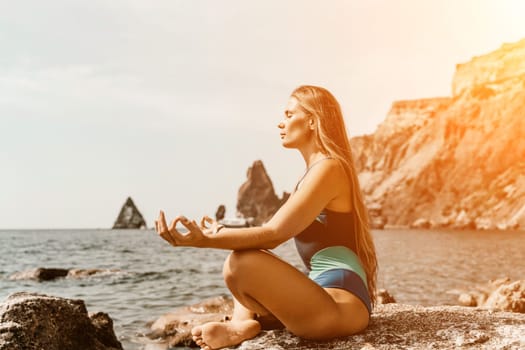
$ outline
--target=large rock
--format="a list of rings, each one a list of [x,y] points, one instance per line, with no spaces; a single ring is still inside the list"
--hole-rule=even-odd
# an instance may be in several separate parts
[[[461,229],[525,229],[525,125],[525,39],[517,43],[505,45],[497,51],[478,57],[458,66],[454,77],[452,97],[436,98],[394,102],[386,118],[373,135],[360,136],[351,140],[361,184],[367,205],[381,210],[370,213],[371,217],[380,216],[386,226],[398,226],[449,227]]]
[[[370,325],[363,333],[345,338],[329,341],[310,341],[297,338],[285,330],[276,330],[266,331],[254,339],[243,342],[236,350],[253,350],[257,349],[276,350],[292,349],[297,350],[318,349],[363,350],[424,349],[499,349],[504,350],[525,348],[525,315],[501,312],[493,312],[456,306],[446,306],[426,307],[398,304],[387,304],[377,306],[372,316]]]
[[[272,182],[265,169],[261,160],[256,160],[247,172],[247,178],[246,182],[242,184],[238,192],[237,211],[245,218],[253,218],[253,225],[260,225],[270,219],[271,217],[287,199],[290,194],[284,193],[281,199],[276,196]]]
[[[491,281],[486,285],[478,287],[471,291],[461,293],[458,298],[459,304],[466,306],[477,306],[489,309],[514,312],[525,313],[525,280],[512,281],[506,277],[498,280]]]
[[[455,349],[466,348],[505,349],[519,349],[525,346],[525,315],[454,306],[425,307],[390,303],[384,305],[380,304],[375,307],[369,327],[360,334],[345,338],[329,341],[308,341],[294,336],[285,330],[266,330],[254,339],[243,342],[237,349],[293,349],[297,350],[318,349]],[[182,308],[161,317],[151,325],[152,332],[148,336],[156,339],[155,346],[156,350],[177,346],[195,346],[191,339],[190,330],[196,325],[211,321],[227,322],[231,313],[232,304],[229,298],[217,297],[189,307]],[[385,302],[391,302],[392,298],[384,290],[382,294]]]
[[[131,197],[128,197],[121,210],[113,226],[113,229],[138,229],[147,228],[146,223],[142,215],[135,205]]]
[[[83,301],[60,298],[32,293],[21,292],[12,294],[0,306],[0,350],[97,350],[113,350],[122,349],[121,345],[114,334],[112,321],[107,314],[99,313],[89,316]]]

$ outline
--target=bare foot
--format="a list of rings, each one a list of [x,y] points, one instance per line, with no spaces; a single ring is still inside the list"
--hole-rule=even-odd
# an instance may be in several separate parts
[[[243,341],[255,337],[260,332],[261,328],[259,322],[254,320],[242,320],[244,321],[220,322],[213,322],[207,323],[201,326],[194,327],[191,332],[194,340],[201,349],[209,350],[222,348],[239,344]]]

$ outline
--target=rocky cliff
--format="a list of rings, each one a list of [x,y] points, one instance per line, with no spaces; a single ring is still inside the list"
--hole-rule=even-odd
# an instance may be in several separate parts
[[[525,228],[525,39],[515,44],[505,44],[499,50],[473,59],[467,63],[458,65],[452,86],[453,95],[449,97],[394,102],[385,120],[372,135],[357,137],[351,140],[361,183],[368,206],[374,209],[375,220],[388,225],[490,229]]]
[[[488,54],[473,58],[470,62],[457,65],[452,87],[453,95],[457,96],[466,91],[471,91],[479,87],[487,86],[487,84],[492,85],[497,88],[500,82],[510,79],[516,79],[525,75],[525,60],[522,58],[525,57],[525,39],[520,40],[522,41],[502,45],[500,49]]]

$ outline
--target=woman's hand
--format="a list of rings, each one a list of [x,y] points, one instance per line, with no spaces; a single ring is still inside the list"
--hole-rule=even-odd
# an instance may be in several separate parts
[[[206,216],[202,218],[200,226],[197,225],[195,221],[189,221],[185,216],[179,216],[174,219],[169,227],[168,226],[165,217],[164,212],[160,211],[158,219],[155,223],[157,233],[165,240],[174,246],[184,246],[203,247],[208,236],[217,232],[223,227],[214,220]],[[177,222],[181,222],[184,227],[189,231],[185,234],[180,233],[176,228]],[[210,223],[210,226],[205,226]]]
[[[223,227],[224,229],[224,225],[220,224],[215,220],[207,216],[203,216],[201,220],[200,227],[206,235],[207,234],[215,234],[219,232]],[[208,228],[207,224],[211,224]]]

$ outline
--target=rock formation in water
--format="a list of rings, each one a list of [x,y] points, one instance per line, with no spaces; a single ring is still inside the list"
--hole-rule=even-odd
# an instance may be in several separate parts
[[[253,218],[253,225],[260,225],[270,219],[271,217],[287,199],[290,194],[284,193],[281,199],[277,197],[271,180],[266,172],[262,161],[256,160],[247,172],[247,180],[240,188],[238,192],[237,211],[245,218]]]
[[[217,209],[216,214],[215,212],[215,217],[216,221],[220,221],[220,220],[224,219],[226,211],[226,209],[225,205],[221,204]]]
[[[0,350],[37,350],[41,349],[52,350],[121,350],[122,346],[115,335],[111,318],[107,314],[101,313],[92,314],[89,317],[83,300],[66,299],[32,293],[21,292],[10,295],[0,306]]]
[[[17,272],[9,276],[8,280],[26,280],[47,281],[54,280],[58,278],[66,277],[69,271],[68,269],[56,268],[38,268],[36,269]]]
[[[456,306],[425,307],[390,303],[377,305],[374,310],[369,327],[363,332],[357,335],[330,341],[311,341],[299,338],[282,329],[266,330],[254,339],[243,342],[237,349],[273,349],[277,350],[292,349],[300,350],[317,349],[437,349],[451,349],[481,347],[488,349],[518,349],[525,346],[525,314],[500,312]],[[178,346],[195,346],[191,339],[190,329],[196,325],[211,321],[227,322],[232,309],[232,300],[224,297],[217,297],[192,306],[179,309],[164,315],[151,325],[152,332],[148,336],[157,340],[157,350]]]
[[[37,268],[30,270],[22,271],[14,273],[7,278],[10,280],[33,280],[41,282],[54,280],[60,278],[83,278],[95,275],[108,274],[112,274],[121,271],[117,269],[73,269],[51,268]]]
[[[113,225],[113,229],[138,229],[147,228],[146,223],[142,215],[137,208],[134,203],[130,196],[128,197],[121,210],[118,217]]]
[[[488,229],[525,229],[525,39],[516,43],[503,45],[499,50],[473,59],[467,63],[458,65],[452,84],[452,97],[426,99],[394,102],[386,118],[373,135],[357,136],[351,140],[361,185],[369,208],[375,208],[371,213],[373,220],[391,226],[410,226],[422,228],[442,227]]]

